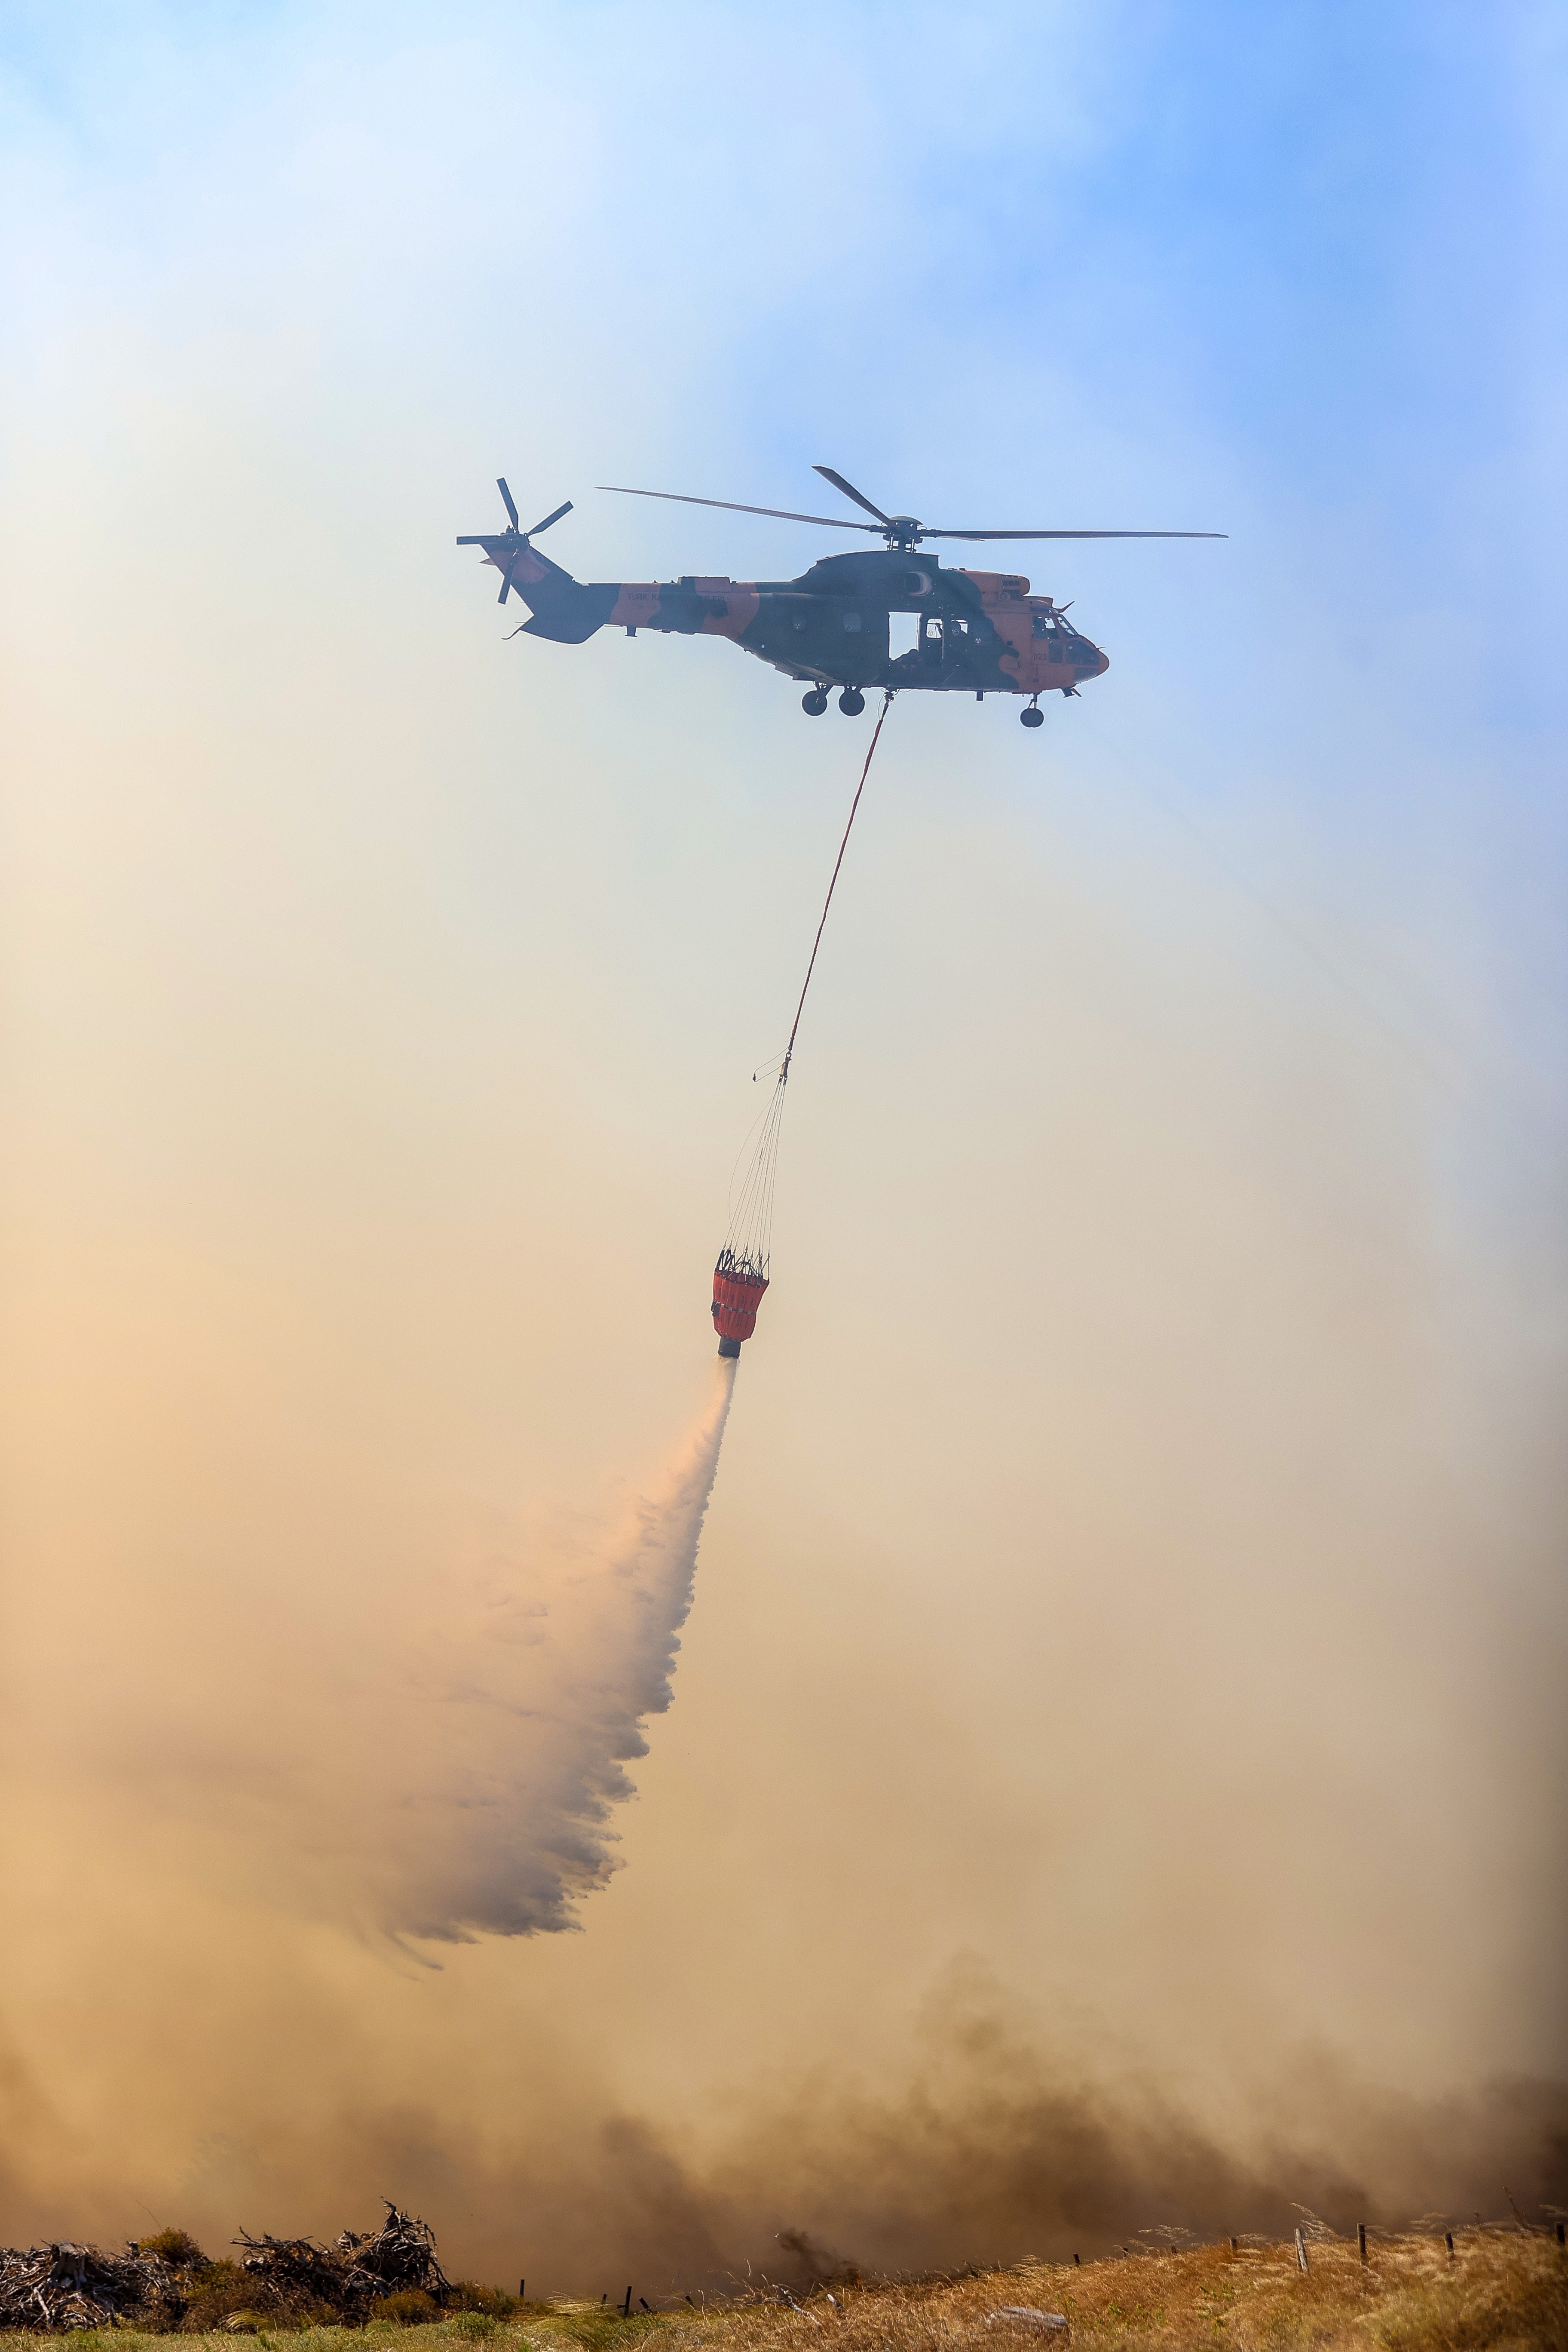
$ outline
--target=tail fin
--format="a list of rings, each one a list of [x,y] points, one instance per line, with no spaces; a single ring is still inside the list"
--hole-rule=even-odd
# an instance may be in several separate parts
[[[581,644],[607,619],[617,591],[586,587],[538,552],[531,541],[574,509],[569,499],[523,533],[517,507],[504,477],[496,481],[510,519],[510,529],[500,534],[459,536],[458,545],[482,547],[486,562],[500,572],[502,582],[499,601],[504,605],[514,588],[533,615],[524,625],[526,633],[564,643]]]
[[[524,633],[565,644],[582,644],[607,620],[613,595],[579,583],[523,540],[521,547],[509,549],[503,541],[485,542],[488,560],[503,570],[510,561],[511,588],[530,608],[531,617],[524,625]]]

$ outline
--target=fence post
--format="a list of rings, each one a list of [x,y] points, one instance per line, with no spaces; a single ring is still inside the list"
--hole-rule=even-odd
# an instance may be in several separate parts
[[[1454,2239],[1452,2231],[1445,2232],[1445,2240],[1447,2255],[1451,2261],[1455,2255]]]
[[[1359,2258],[1363,2266],[1367,2262],[1366,2224],[1363,2221],[1358,2223],[1357,2232]]]
[[[632,2286],[628,2284],[623,2307],[623,2316],[629,2316],[632,2294]]]
[[[1296,2251],[1299,2268],[1302,2273],[1310,2273],[1310,2265],[1306,2242],[1302,2227],[1298,2225],[1295,2231]]]

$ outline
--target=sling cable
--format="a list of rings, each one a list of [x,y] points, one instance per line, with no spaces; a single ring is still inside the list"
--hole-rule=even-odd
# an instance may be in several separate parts
[[[785,1094],[799,1027],[832,899],[869,769],[895,691],[889,688],[884,698],[841,841],[784,1053],[777,1067],[773,1094],[762,1121],[760,1135],[732,1212],[729,1228],[715,1265],[711,1310],[721,1358],[738,1358],[742,1342],[752,1335],[762,1297],[769,1286],[772,1215]]]

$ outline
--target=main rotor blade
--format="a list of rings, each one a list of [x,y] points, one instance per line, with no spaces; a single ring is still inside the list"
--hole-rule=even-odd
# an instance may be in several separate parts
[[[885,526],[889,525],[890,520],[834,468],[816,464],[814,469]]]
[[[1062,540],[1155,538],[1160,539],[1227,539],[1229,534],[1190,531],[1150,531],[1059,530],[953,530],[931,527],[922,530],[924,538],[942,537],[969,541],[1008,540]]]
[[[668,493],[629,486],[596,485],[597,489],[614,494],[648,496],[672,502],[692,503],[730,511],[744,512],[840,530],[855,529],[881,537],[892,526],[890,520],[828,467],[815,467],[879,520],[876,525],[844,518],[831,518],[678,493]],[[1164,539],[1225,539],[1229,534],[1189,531],[1139,531],[1059,530],[955,530],[922,526],[918,536],[923,539],[940,537],[974,541],[995,540]]]
[[[514,530],[519,528],[519,513],[506,480],[502,478],[497,478],[497,487],[500,491]]]
[[[700,504],[706,506],[820,525],[839,530],[852,528],[872,532],[877,527],[841,518],[826,518],[682,494],[667,493],[623,486],[598,485],[597,489],[622,494],[649,496],[671,501]]]
[[[507,602],[512,582],[513,569],[517,559],[514,554],[504,567],[500,590],[498,599],[498,604],[504,605]]]
[[[573,509],[573,502],[569,500],[561,505],[543,520],[532,526],[525,537],[531,538],[550,527]]]

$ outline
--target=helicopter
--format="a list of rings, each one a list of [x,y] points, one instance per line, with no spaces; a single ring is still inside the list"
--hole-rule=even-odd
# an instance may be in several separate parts
[[[813,469],[873,519],[828,518],[683,494],[603,485],[600,489],[868,533],[885,546],[825,556],[795,579],[737,582],[724,576],[686,575],[667,583],[582,583],[537,551],[532,541],[574,509],[569,499],[524,532],[506,478],[497,478],[510,525],[504,532],[458,537],[458,546],[479,546],[500,574],[500,604],[515,591],[531,615],[517,633],[577,646],[605,625],[725,637],[806,688],[801,708],[813,718],[825,714],[834,687],[840,712],[851,718],[864,711],[866,689],[1008,694],[1025,698],[1020,721],[1031,730],[1043,725],[1042,694],[1077,695],[1080,681],[1104,674],[1110,657],[1065,617],[1070,607],[1034,593],[1024,575],[948,568],[921,550],[930,540],[1219,539],[1217,532],[937,528],[908,513],[886,514],[834,468],[819,465]],[[893,614],[914,616],[914,643],[895,656],[889,644]]]

